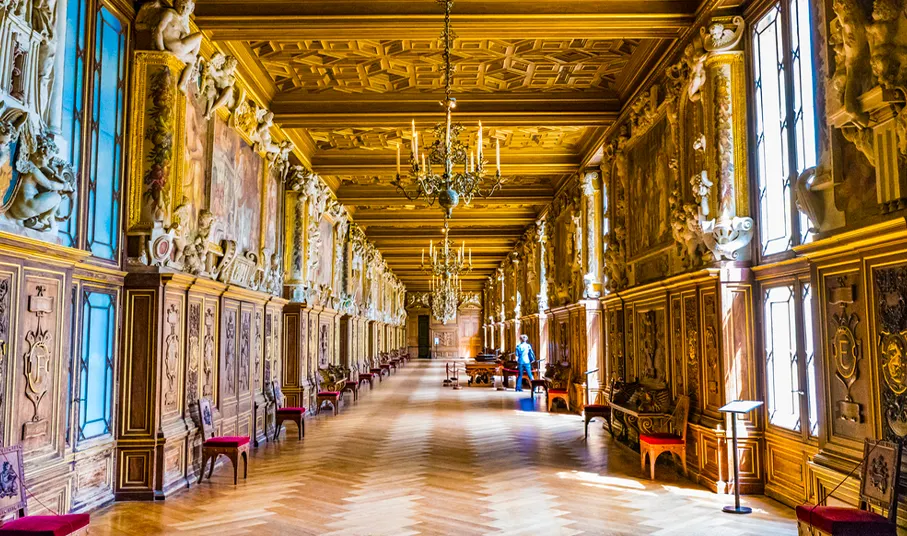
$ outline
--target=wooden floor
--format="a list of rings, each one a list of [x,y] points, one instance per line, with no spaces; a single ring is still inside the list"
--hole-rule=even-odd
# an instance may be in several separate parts
[[[540,395],[534,403],[527,393],[501,392],[488,388],[466,388],[456,391],[442,386],[444,363],[412,362],[402,369],[333,418],[328,411],[308,422],[306,439],[298,443],[294,430],[279,444],[267,443],[253,452],[248,479],[233,487],[231,468],[222,465],[211,480],[164,501],[153,503],[118,503],[92,515],[91,534],[186,534],[227,535],[328,534],[363,535],[450,534],[648,534],[795,535],[796,527],[792,510],[764,497],[746,497],[744,502],[754,508],[752,516],[732,516],[719,510],[733,499],[713,494],[679,477],[668,464],[657,468],[659,481],[650,481],[641,474],[638,455],[617,444],[597,425],[591,426],[589,443],[582,440],[582,420],[575,415],[545,413]]]

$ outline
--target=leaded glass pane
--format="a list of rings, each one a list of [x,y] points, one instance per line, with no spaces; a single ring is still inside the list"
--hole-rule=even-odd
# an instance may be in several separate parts
[[[796,431],[800,430],[799,373],[798,367],[795,296],[792,285],[767,289],[764,294],[763,310],[764,314],[764,329],[767,395],[767,404],[770,423],[785,428]]]

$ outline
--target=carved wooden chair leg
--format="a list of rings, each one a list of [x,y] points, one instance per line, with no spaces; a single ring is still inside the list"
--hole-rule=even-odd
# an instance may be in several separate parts
[[[641,466],[641,472],[645,473],[646,465],[646,461],[647,451],[643,450],[642,449],[640,458]]]
[[[231,452],[228,456],[233,464],[234,480],[234,485],[237,485],[238,483],[238,452]]]
[[[242,456],[244,463],[244,469],[243,478],[247,480],[248,468],[248,451],[244,451],[242,452]]]
[[[199,476],[198,483],[200,483],[203,481],[206,468],[208,460],[208,456],[203,452],[202,460],[202,464],[199,472]]]
[[[214,467],[215,469],[216,462],[219,455],[215,454],[217,455],[211,456],[209,458],[211,461],[210,468],[208,472],[207,478],[210,480],[212,478]]]
[[[657,456],[656,453],[649,452],[650,468],[650,479],[653,480],[655,479],[655,464],[657,460]]]

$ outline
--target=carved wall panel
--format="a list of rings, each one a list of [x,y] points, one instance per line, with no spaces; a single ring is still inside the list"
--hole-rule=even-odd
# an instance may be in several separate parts
[[[163,327],[163,365],[162,388],[163,398],[162,415],[165,419],[181,412],[181,404],[183,390],[184,340],[183,331],[185,322],[184,318],[182,297],[168,294],[164,304]]]
[[[686,378],[687,386],[686,393],[690,398],[690,422],[699,422],[699,415],[702,409],[702,384],[701,363],[702,347],[700,343],[699,301],[695,293],[685,293],[682,298],[683,346],[680,350],[684,357],[682,361],[686,366]]]
[[[701,338],[703,362],[703,412],[716,418],[720,416],[717,410],[723,405],[722,381],[720,369],[721,361],[720,337],[721,335],[717,296],[715,291],[710,289],[703,291],[701,304],[702,312],[702,334]]]
[[[12,309],[12,300],[15,293],[15,280],[16,272],[10,270],[11,266],[3,265],[0,269],[0,371],[6,379],[10,376],[11,358],[11,351],[15,348],[13,336],[16,319],[15,313]],[[6,442],[6,418],[9,401],[6,389],[7,381],[0,381],[0,441]]]
[[[874,419],[871,414],[873,385],[871,370],[871,360],[864,357],[866,334],[866,324],[864,315],[867,305],[861,277],[856,266],[820,270],[821,286],[819,299],[822,322],[819,329],[824,346],[827,350],[824,354],[827,381],[825,387],[827,400],[826,415],[829,430],[833,436],[857,441],[870,435]]]
[[[63,446],[63,423],[64,415],[62,402],[66,386],[64,379],[67,369],[63,357],[68,350],[67,340],[69,296],[63,291],[67,278],[63,273],[25,268],[24,279],[20,304],[16,362],[13,368],[16,388],[16,426],[26,459],[35,459],[47,455],[61,455]]]
[[[220,393],[218,409],[221,415],[220,423],[222,427],[221,432],[226,435],[235,435],[236,429],[236,424],[239,383],[239,343],[240,321],[239,303],[233,300],[223,299],[222,314],[221,357],[219,375],[219,389]]]

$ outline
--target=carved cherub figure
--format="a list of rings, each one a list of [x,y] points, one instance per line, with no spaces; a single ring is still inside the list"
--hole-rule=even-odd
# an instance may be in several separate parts
[[[234,97],[235,73],[238,63],[235,57],[222,54],[218,52],[214,54],[205,66],[202,84],[202,93],[206,100],[205,118],[210,119],[217,110],[230,104]]]
[[[180,89],[185,92],[190,81],[197,71],[199,51],[203,37],[201,32],[192,33],[190,29],[190,16],[194,10],[195,4],[193,0],[175,0],[172,8],[167,7],[159,0],[153,0],[143,5],[136,19],[137,28],[151,28],[154,46],[156,50],[170,52],[186,64],[180,78],[179,85]]]
[[[27,160],[20,161],[17,166],[20,174],[15,196],[9,207],[7,214],[10,218],[21,221],[24,226],[40,231],[53,231],[56,227],[56,221],[65,221],[70,215],[59,214],[59,210],[63,204],[64,198],[69,197],[74,190],[75,176],[71,168],[60,159],[55,157],[57,148],[50,136],[41,135],[36,138],[35,146]]]
[[[263,152],[271,154],[280,152],[280,147],[273,143],[270,131],[270,128],[273,126],[274,116],[273,112],[263,109],[259,111],[259,122],[251,138],[256,142],[255,147],[255,151]]]
[[[174,217],[170,227],[168,228],[168,232],[172,233],[174,248],[174,260],[178,263],[182,263],[185,259],[188,242],[188,239],[186,235],[188,230],[185,225],[188,220],[190,213],[190,205],[188,199],[184,197],[182,203],[174,209]]]

